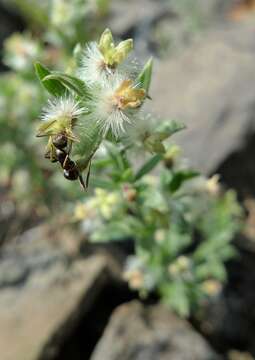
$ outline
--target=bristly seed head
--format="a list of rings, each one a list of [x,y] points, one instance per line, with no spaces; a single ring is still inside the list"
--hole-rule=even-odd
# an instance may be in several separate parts
[[[69,96],[65,96],[67,97],[61,97],[57,99],[51,100],[48,101],[48,106],[43,109],[43,113],[41,118],[43,121],[56,120],[63,117],[67,118],[72,119],[76,118],[82,114],[86,111],[86,108],[80,106],[80,102],[76,101],[73,97]]]
[[[92,99],[89,105],[90,111],[90,115],[94,121],[95,121],[100,125],[101,129],[105,135],[110,129],[115,137],[119,137],[125,130],[125,123],[131,123],[135,114],[139,109],[143,102],[145,97],[145,91],[134,84],[132,80],[117,78],[112,81],[97,89],[93,94]]]
[[[99,43],[91,42],[86,48],[83,54],[81,61],[81,65],[78,71],[78,75],[86,84],[91,86],[95,83],[100,82],[106,82],[116,73],[118,65],[122,64],[127,57],[129,53],[133,48],[133,39],[128,39],[119,43],[117,46],[115,46],[111,31],[107,28],[103,33],[100,39]]]
[[[72,133],[72,129],[75,121],[80,115],[84,114],[87,110],[86,108],[81,106],[79,102],[75,100],[72,96],[61,97],[61,98],[48,101],[48,105],[43,109],[43,113],[41,117],[43,122],[40,126],[38,130],[37,136],[51,136],[60,134],[64,134],[71,139],[73,137]]]

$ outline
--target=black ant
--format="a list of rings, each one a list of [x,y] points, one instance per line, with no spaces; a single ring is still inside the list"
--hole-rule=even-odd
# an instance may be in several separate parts
[[[56,148],[55,155],[57,157],[53,157],[53,161],[59,161],[63,169],[63,174],[65,178],[72,181],[78,179],[83,189],[87,189],[87,180],[86,182],[86,186],[76,163],[70,159],[69,155],[71,150],[71,146],[67,151],[65,150],[68,144],[68,140],[65,134],[58,134],[53,137],[52,142],[55,148]]]

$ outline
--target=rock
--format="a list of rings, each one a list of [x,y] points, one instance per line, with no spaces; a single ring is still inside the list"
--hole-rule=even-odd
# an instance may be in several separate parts
[[[228,356],[228,360],[254,360],[254,357],[250,354],[246,352],[241,352],[233,350],[231,350],[230,352],[229,350]]]
[[[168,2],[163,0],[158,1],[152,0],[138,0],[140,1],[132,0],[128,1],[122,0],[113,0],[111,3],[111,10],[109,18],[109,23],[114,35],[120,38],[132,37],[134,39],[135,47],[135,57],[145,61],[148,56],[150,56],[150,43],[152,34],[152,30],[155,24],[163,18],[167,17],[170,19],[175,18],[176,14],[172,12]]]
[[[115,35],[122,38],[129,36],[133,37],[135,41],[135,56],[141,60],[145,61],[148,56],[152,55],[157,57],[173,51],[175,52],[184,45],[199,34],[203,33],[206,29],[216,24],[220,21],[224,20],[231,6],[237,0],[225,0],[224,3],[220,0],[195,0],[192,2],[188,1],[162,0],[141,0],[139,1],[131,0],[127,2],[124,0],[112,0],[110,14],[108,21]]]
[[[170,0],[171,6],[173,6],[173,8],[177,7],[177,9],[184,8],[186,7],[189,10],[193,9],[193,16],[199,15],[200,16],[206,20],[211,19],[215,21],[218,19],[224,20],[229,11],[238,0],[223,0],[225,1],[219,0],[195,0],[191,3],[188,1],[183,1],[183,3],[178,3],[174,0]]]
[[[110,268],[108,258],[101,256],[95,255],[85,260],[80,260],[74,261],[67,269],[59,264],[50,268],[51,276],[51,282],[48,275],[46,282],[41,276],[45,273],[40,272],[39,275],[35,273],[25,285],[21,287],[10,287],[3,289],[0,293],[0,340],[1,358],[4,360],[26,360],[53,359],[57,356],[59,348],[65,342],[86,312],[88,312],[96,297],[107,281],[113,281],[114,276]]]
[[[242,24],[227,23],[215,30],[211,30],[201,39],[197,41],[176,57],[156,63],[151,93],[153,100],[151,107],[152,112],[160,114],[162,118],[171,118],[180,120],[187,124],[188,129],[175,136],[173,140],[182,146],[184,150],[184,155],[190,159],[192,164],[200,169],[203,173],[208,174],[212,173],[216,170],[234,153],[243,151],[246,147],[249,139],[255,134],[254,110],[255,106],[255,73],[254,66],[255,44],[254,40],[255,24],[247,22]],[[232,169],[232,176],[236,175],[244,163],[239,163],[239,168]],[[244,171],[241,176],[245,176]]]
[[[210,28],[217,27],[222,22],[226,20],[235,0],[225,0],[224,2],[221,0],[206,0],[182,1],[168,0],[168,6],[172,12],[172,16],[166,13],[162,17],[158,18],[154,22],[150,32],[147,31],[146,35],[149,42],[149,47],[154,55],[161,57],[166,57],[177,53],[183,50],[186,46],[200,37]]]
[[[124,0],[113,0],[111,4],[111,13],[109,21],[111,28],[115,35],[122,37],[124,35],[134,31],[139,28],[146,23],[150,23],[154,21],[159,17],[163,15],[165,11],[170,9],[164,1],[146,0],[139,0],[139,2],[135,0],[129,0],[128,2]]]
[[[29,229],[14,239],[7,242],[1,247],[0,258],[0,289],[3,288],[13,286],[22,286],[28,281],[29,277],[35,274],[43,273],[43,272],[47,274],[49,269],[57,264],[66,267],[70,257],[70,250],[69,253],[66,245],[67,239],[74,244],[78,242],[78,240],[66,227],[64,231],[57,231],[46,224]],[[50,275],[48,280],[51,281]]]
[[[96,347],[92,355],[91,360],[167,360],[199,360],[220,359],[201,336],[193,330],[189,324],[185,321],[180,319],[164,307],[160,305],[145,307],[140,303],[135,301],[123,305],[116,309],[111,318],[102,338]]]
[[[16,31],[20,31],[24,30],[24,22],[18,14],[13,12],[8,8],[7,3],[6,1],[1,0],[0,3],[0,49],[2,50],[3,43],[6,38]],[[1,72],[4,68],[5,69],[1,61],[0,63],[0,70]]]
[[[255,280],[254,266],[255,258],[255,253],[247,250],[243,250],[238,252],[240,256],[237,259],[230,262],[227,267],[228,275],[228,282],[219,297],[205,304],[204,308],[201,308],[201,312],[197,316],[198,320],[197,324],[200,330],[220,352],[227,352],[232,348],[249,352],[255,357],[255,341],[254,337],[255,329],[255,314],[254,310],[255,296],[254,286]]]

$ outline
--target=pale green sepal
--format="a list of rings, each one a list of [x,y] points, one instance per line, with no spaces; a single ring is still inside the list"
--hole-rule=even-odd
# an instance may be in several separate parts
[[[138,83],[141,88],[145,89],[146,93],[147,94],[148,94],[151,82],[152,71],[153,67],[153,60],[151,57],[147,62],[142,70],[138,76],[137,81]]]

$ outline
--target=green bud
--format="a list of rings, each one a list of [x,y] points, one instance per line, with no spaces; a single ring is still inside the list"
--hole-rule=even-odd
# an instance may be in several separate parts
[[[113,57],[115,59],[113,59],[115,63],[119,64],[124,61],[127,56],[133,48],[133,40],[131,39],[127,39],[127,40],[120,42],[118,46],[115,49],[115,53]]]
[[[144,141],[144,145],[147,150],[152,153],[160,154],[164,154],[165,152],[165,148],[162,142],[158,137],[156,133],[154,134],[152,134],[147,137],[146,138]]]
[[[105,58],[111,49],[112,50],[114,48],[114,44],[113,37],[111,32],[107,27],[101,36],[98,47],[99,47],[99,49],[103,55]]]
[[[173,145],[167,150],[164,156],[164,163],[167,168],[171,169],[174,164],[176,160],[180,155],[181,151],[180,147]]]
[[[124,61],[128,54],[133,48],[133,41],[132,39],[128,39],[119,43],[115,48],[115,46],[112,34],[110,30],[106,29],[101,36],[98,46],[98,47],[104,58],[105,64],[111,67],[117,67],[118,65]]]
[[[73,50],[73,55],[75,60],[78,65],[80,60],[80,59],[82,55],[82,47],[80,43],[76,44],[76,45]]]

